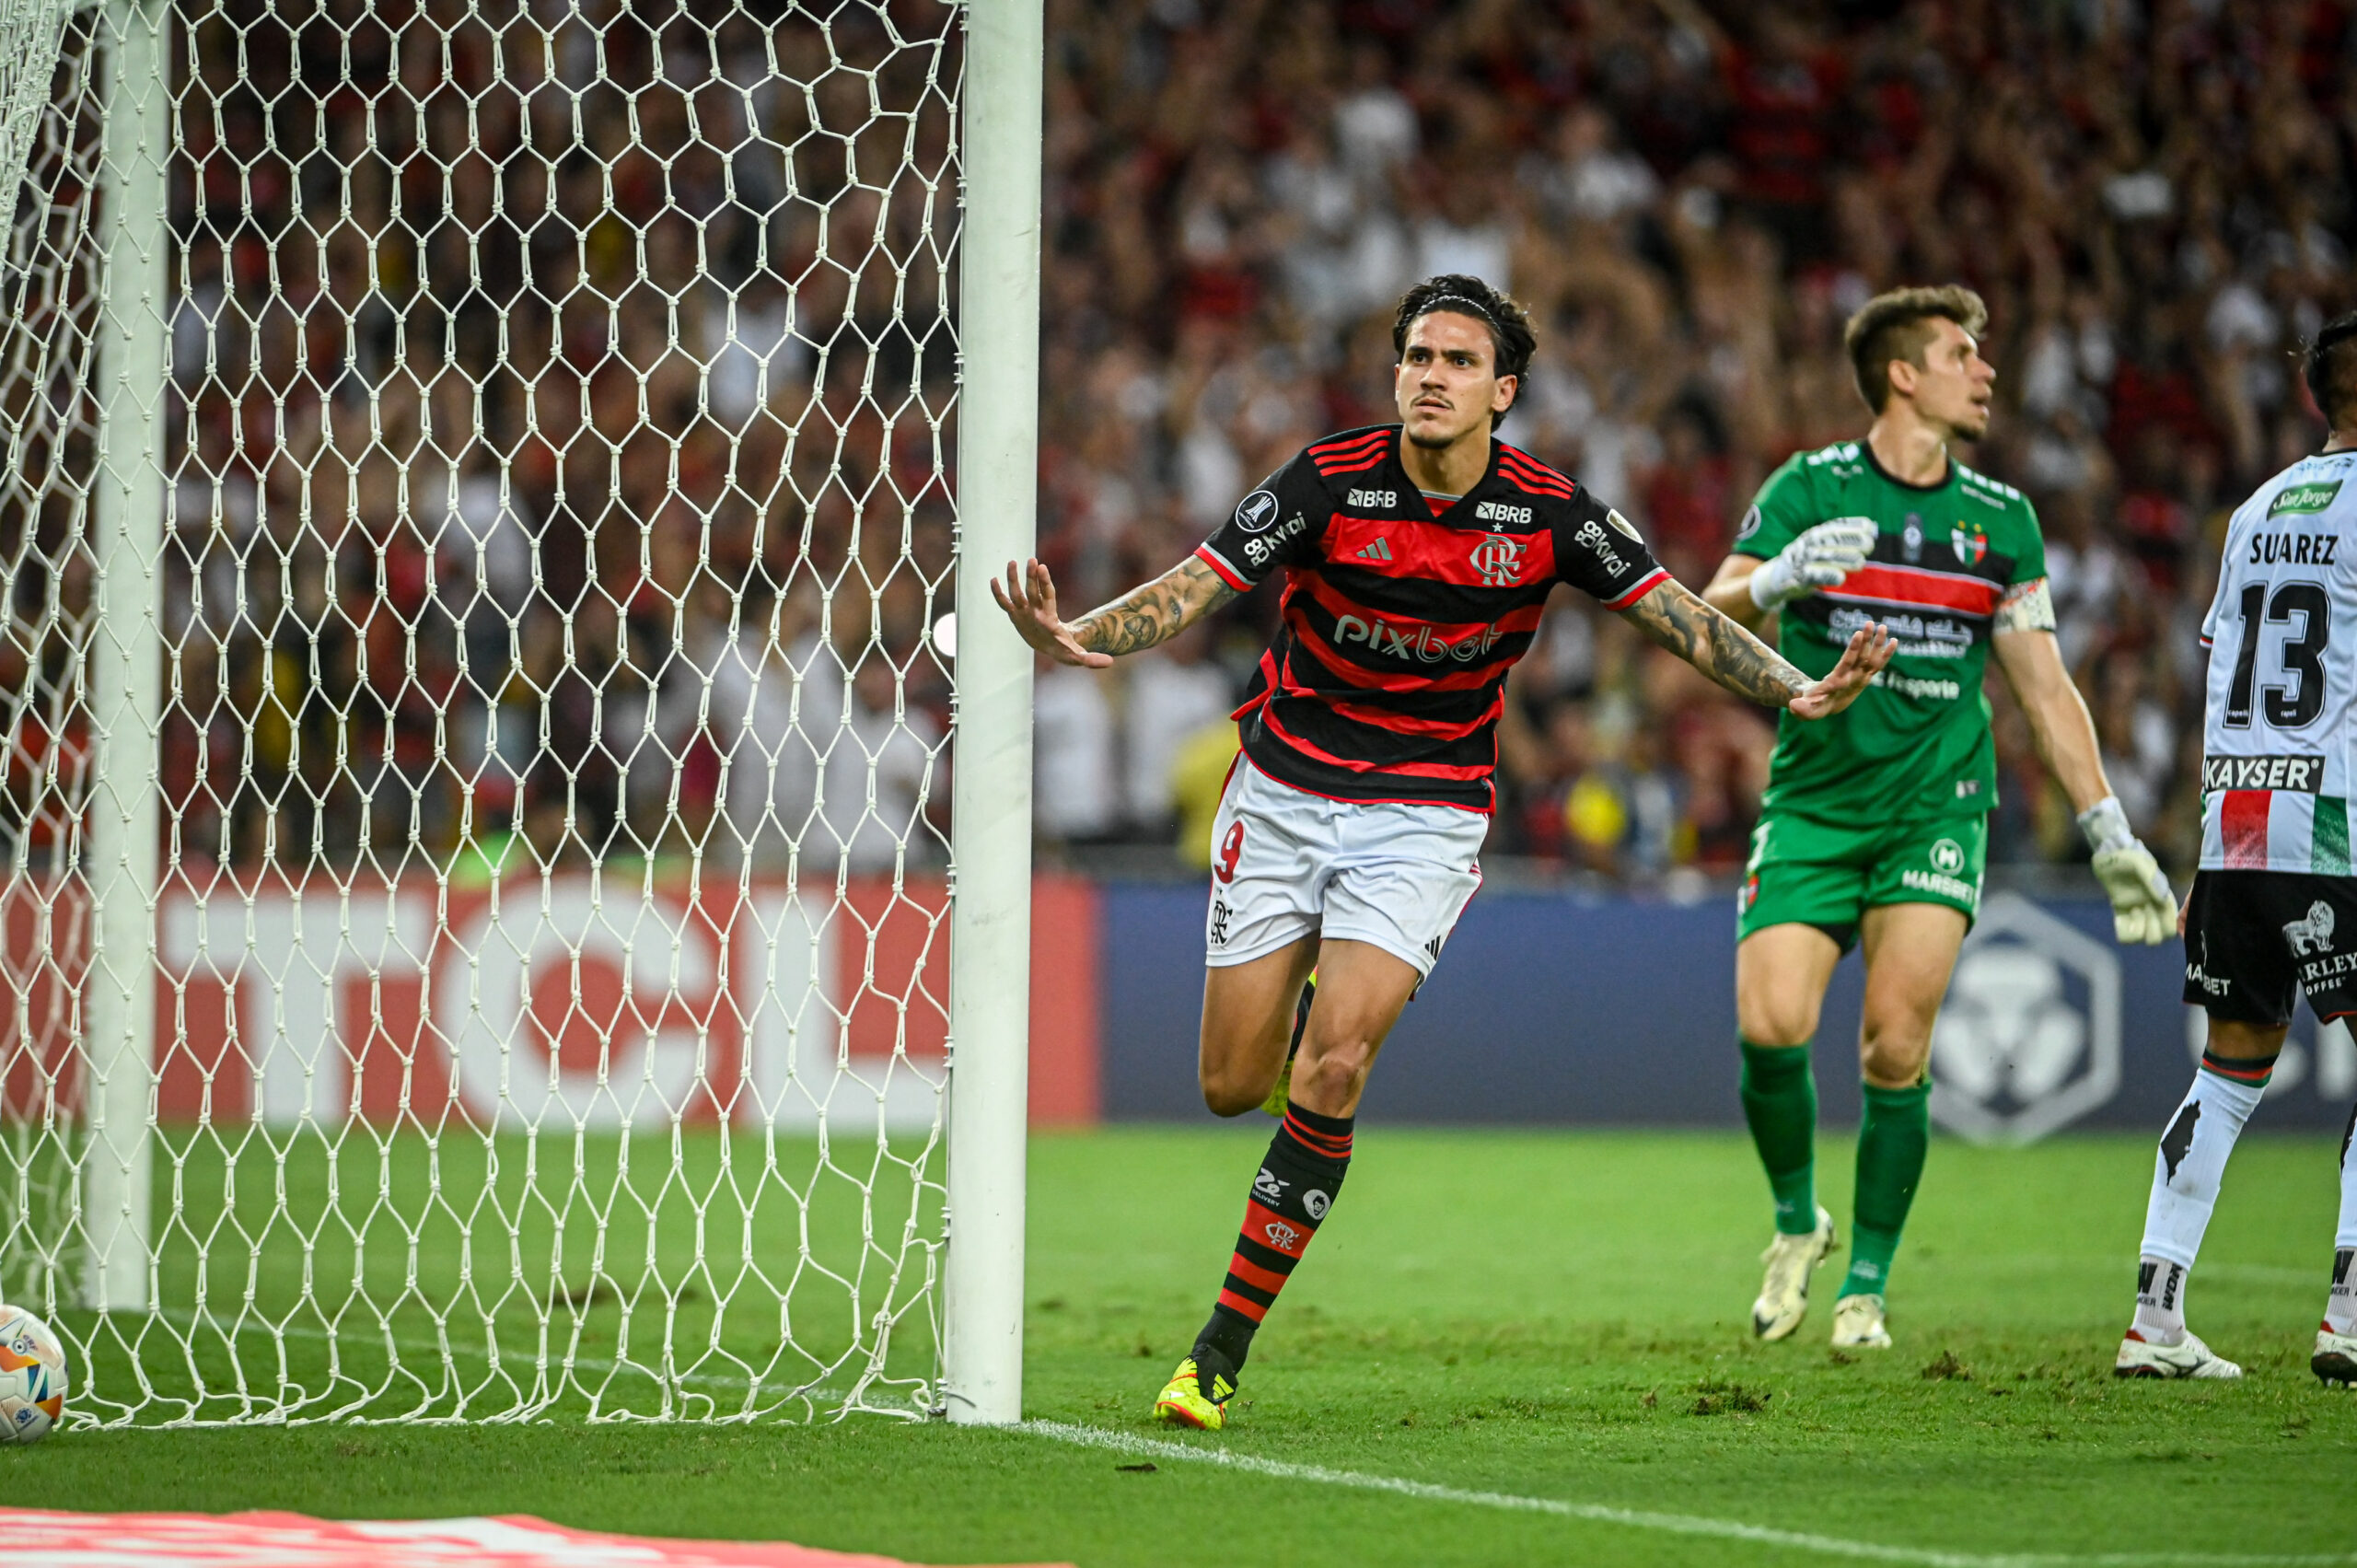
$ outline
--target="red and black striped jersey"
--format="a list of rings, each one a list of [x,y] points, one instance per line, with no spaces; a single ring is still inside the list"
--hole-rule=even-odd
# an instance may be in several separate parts
[[[1494,439],[1488,470],[1473,489],[1436,514],[1400,464],[1397,424],[1334,436],[1306,447],[1254,490],[1196,553],[1230,586],[1243,592],[1283,567],[1282,623],[1238,714],[1246,755],[1271,777],[1307,792],[1349,801],[1440,804],[1487,812],[1494,804],[1495,733],[1507,669],[1528,649],[1554,584],[1565,581],[1620,610],[1667,578],[1631,526],[1568,476]]]

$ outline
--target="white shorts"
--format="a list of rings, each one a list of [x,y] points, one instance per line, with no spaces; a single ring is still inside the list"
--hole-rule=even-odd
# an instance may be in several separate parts
[[[1206,963],[1213,968],[1245,963],[1310,935],[1369,942],[1429,976],[1454,925],[1481,882],[1478,857],[1490,823],[1485,814],[1445,806],[1347,802],[1312,795],[1276,782],[1239,757],[1229,777],[1215,821]]]

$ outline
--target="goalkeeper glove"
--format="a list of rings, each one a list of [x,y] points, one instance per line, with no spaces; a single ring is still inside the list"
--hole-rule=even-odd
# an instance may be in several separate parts
[[[1748,579],[1751,598],[1761,610],[1773,612],[1793,599],[1840,584],[1848,574],[1864,566],[1878,535],[1877,524],[1865,517],[1843,517],[1822,523],[1799,534],[1782,552],[1759,567]]]
[[[2094,852],[2093,868],[2114,909],[2116,938],[2122,943],[2158,944],[2166,940],[2176,930],[2176,900],[2167,880],[2151,852],[2135,838],[2116,796],[2107,796],[2076,819]]]

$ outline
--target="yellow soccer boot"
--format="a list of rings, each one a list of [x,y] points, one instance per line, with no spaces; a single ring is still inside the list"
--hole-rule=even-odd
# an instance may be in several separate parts
[[[1166,1423],[1217,1432],[1225,1427],[1225,1405],[1236,1391],[1236,1382],[1224,1371],[1213,1369],[1206,1373],[1193,1354],[1181,1361],[1155,1402],[1155,1417]]]

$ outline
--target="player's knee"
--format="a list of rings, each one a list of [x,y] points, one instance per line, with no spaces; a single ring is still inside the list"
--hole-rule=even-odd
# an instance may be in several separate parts
[[[1231,1118],[1259,1107],[1267,1097],[1271,1084],[1258,1082],[1249,1074],[1235,1069],[1206,1069],[1199,1074],[1200,1086],[1207,1108],[1214,1114],[1224,1118]]]
[[[1738,1028],[1743,1039],[1757,1046],[1789,1047],[1809,1044],[1819,1022],[1817,1003],[1804,995],[1782,996],[1760,994],[1742,997],[1738,1008]]]
[[[1353,1105],[1363,1089],[1375,1052],[1374,1042],[1352,1042],[1329,1048],[1296,1064],[1295,1078],[1295,1097],[1321,1105]]]
[[[1861,1064],[1864,1078],[1880,1087],[1898,1088],[1910,1086],[1921,1081],[1929,1058],[1929,1033],[1914,1027],[1875,1028],[1870,1021],[1862,1041]]]

